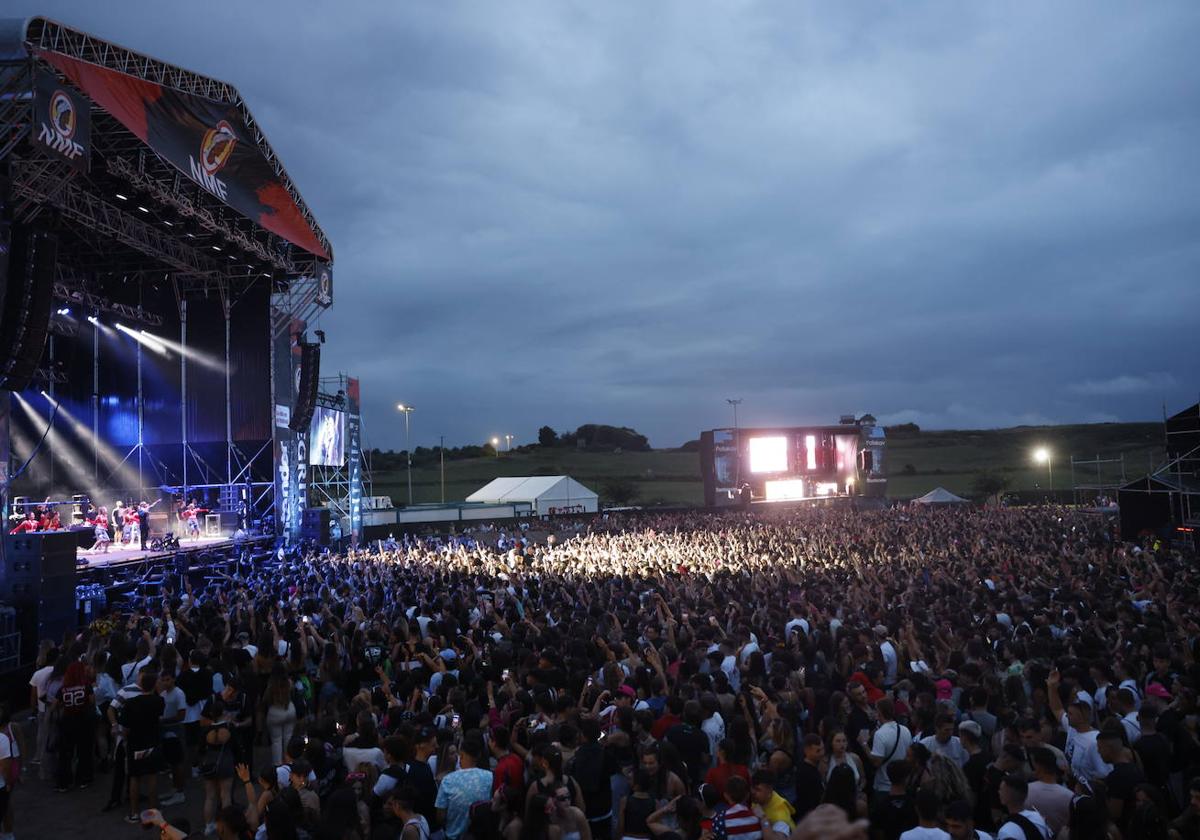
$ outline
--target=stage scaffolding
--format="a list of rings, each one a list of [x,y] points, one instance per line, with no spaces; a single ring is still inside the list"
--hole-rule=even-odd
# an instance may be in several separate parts
[[[162,314],[96,295],[96,276],[116,275],[138,284],[163,283],[173,289],[180,322],[178,344],[187,350],[189,329],[211,329],[216,324],[189,324],[189,304],[198,300],[219,300],[224,319],[225,434],[220,456],[202,453],[190,438],[187,407],[189,370],[196,364],[180,353],[182,475],[169,474],[144,442],[145,406],[142,396],[142,344],[137,344],[137,443],[116,453],[120,463],[104,462],[100,455],[99,370],[93,370],[91,480],[98,488],[124,468],[136,471],[140,493],[166,484],[184,490],[223,487],[225,495],[249,496],[256,510],[275,506],[274,460],[281,433],[274,421],[267,439],[249,444],[234,438],[231,374],[231,310],[253,288],[269,283],[267,324],[262,340],[272,347],[271,392],[255,398],[277,402],[274,366],[275,340],[297,321],[310,323],[332,301],[317,279],[332,265],[332,247],[236,87],[133,51],[46,18],[0,20],[0,187],[7,186],[12,223],[55,228],[63,240],[53,290],[55,302],[89,315],[107,313],[148,330],[162,328]],[[236,108],[252,142],[316,239],[309,251],[227,204],[187,176],[93,100],[90,106],[90,171],[80,172],[64,160],[42,153],[29,142],[35,127],[34,83],[37,73],[61,75],[46,57],[61,56]],[[51,323],[47,363],[33,379],[52,396],[62,377],[55,366],[54,336],[69,337],[76,326],[61,318]],[[0,431],[0,510],[7,508],[8,429]],[[10,393],[1,391],[0,398],[7,406]]]
[[[353,520],[352,510],[356,497],[361,502],[362,496],[371,496],[372,482],[369,463],[360,446],[357,452],[353,451],[351,436],[347,433],[343,438],[343,464],[339,466],[310,465],[309,493],[314,506],[329,508],[331,516],[339,521],[344,534],[350,534],[349,523]],[[348,398],[351,380],[347,374],[340,373],[335,377],[321,377],[317,405],[349,413],[355,409]],[[355,493],[355,462],[357,458],[359,467],[358,494]]]

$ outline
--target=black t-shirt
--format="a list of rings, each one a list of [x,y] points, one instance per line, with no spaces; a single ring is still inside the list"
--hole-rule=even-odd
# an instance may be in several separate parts
[[[916,826],[918,822],[915,805],[909,797],[890,795],[870,812],[870,826],[878,829],[883,840],[898,840],[902,833]]]
[[[1165,789],[1170,772],[1171,754],[1170,746],[1166,739],[1161,733],[1156,732],[1152,734],[1143,734],[1134,745],[1135,750],[1141,758],[1143,769],[1148,781],[1160,787]]]
[[[823,779],[818,769],[806,761],[801,761],[794,767],[794,773],[796,784],[796,820],[799,821],[822,802],[824,791]]]
[[[436,818],[436,809],[435,804],[437,793],[437,784],[432,771],[428,764],[423,761],[415,759],[407,763],[408,775],[405,783],[413,786],[417,795],[414,809],[433,823]]]
[[[158,745],[160,732],[159,721],[165,709],[165,701],[156,693],[142,693],[124,702],[121,712],[121,721],[126,730],[128,749],[134,752],[152,748]]]
[[[679,750],[680,757],[687,766],[693,783],[701,782],[707,768],[703,759],[709,750],[709,741],[707,735],[699,729],[689,724],[683,723],[674,726],[666,733],[665,738]]]
[[[1103,779],[1108,789],[1107,795],[1109,799],[1118,799],[1124,801],[1124,807],[1119,825],[1123,826],[1127,822],[1135,806],[1135,799],[1134,792],[1137,785],[1145,781],[1145,776],[1141,769],[1131,762],[1114,763],[1113,770]]]

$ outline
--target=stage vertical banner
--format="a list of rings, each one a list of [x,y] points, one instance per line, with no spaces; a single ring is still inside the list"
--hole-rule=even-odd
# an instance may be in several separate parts
[[[349,458],[348,465],[349,488],[348,486],[350,529],[352,544],[357,544],[362,535],[362,512],[361,508],[362,492],[362,470],[360,381],[354,377],[347,380],[348,419],[348,436],[347,445]]]
[[[298,434],[290,429],[289,425],[299,387],[300,347],[296,337],[304,333],[304,322],[294,320],[286,333],[276,338],[274,353],[274,380],[275,472],[274,477],[278,531],[289,543],[299,539],[307,491],[307,432]]]

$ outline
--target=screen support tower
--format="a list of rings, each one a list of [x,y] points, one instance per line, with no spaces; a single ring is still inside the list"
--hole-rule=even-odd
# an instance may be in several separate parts
[[[353,378],[343,372],[335,376],[320,378],[317,406],[346,412],[346,433],[342,436],[344,460],[341,466],[310,464],[309,492],[315,506],[328,508],[332,519],[339,521],[343,534],[349,536],[361,520],[361,499],[363,495],[370,495],[372,482],[368,463],[361,453],[361,425],[357,432],[352,428],[355,423],[362,424],[357,401],[357,384]]]

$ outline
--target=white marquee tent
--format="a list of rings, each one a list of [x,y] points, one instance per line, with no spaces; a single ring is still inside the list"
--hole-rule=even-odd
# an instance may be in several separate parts
[[[553,513],[580,512],[594,513],[598,511],[598,494],[568,476],[499,477],[466,498],[466,502],[501,503],[526,502],[532,504],[536,516],[548,515]]]
[[[920,504],[965,504],[969,501],[950,492],[939,486],[926,494],[913,501]]]

